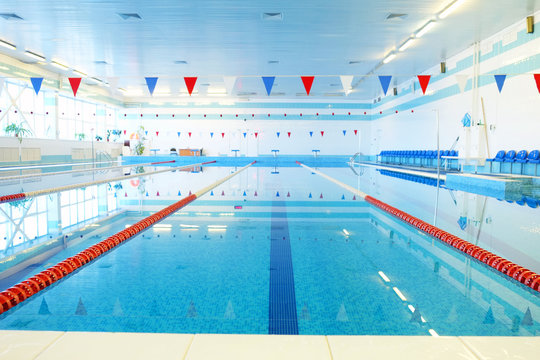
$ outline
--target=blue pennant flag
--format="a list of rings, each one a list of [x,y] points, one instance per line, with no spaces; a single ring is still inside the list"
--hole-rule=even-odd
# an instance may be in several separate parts
[[[181,196],[181,192],[179,190],[178,192],[178,196]]]
[[[246,196],[246,192],[244,190],[243,195],[244,196]]]
[[[279,138],[280,134],[280,132],[278,132],[276,133],[278,138]]]
[[[313,131],[311,131],[309,132],[310,136],[311,138],[313,134]]]
[[[262,77],[262,79],[264,83],[267,93],[268,97],[270,95],[274,82],[275,78],[274,76],[272,77]]]
[[[181,133],[182,132],[177,132],[178,137],[180,137]]]
[[[145,131],[145,135],[148,135],[148,131]]]
[[[379,75],[379,80],[384,93],[385,96],[387,93],[388,88],[391,81],[392,76],[385,75],[381,75],[380,77]]]
[[[507,75],[494,75],[495,80],[499,91],[500,94],[501,92]]]
[[[149,195],[149,193],[147,191],[145,195],[148,197]]]
[[[31,82],[35,91],[35,92],[37,96],[39,92],[42,84],[43,78],[32,77],[31,80]]]
[[[343,130],[343,134],[345,137],[346,133],[346,130]]]
[[[281,196],[279,194],[279,190],[276,194],[276,198],[277,197]]]
[[[211,139],[212,138],[213,138],[214,133],[212,132],[210,132]]]
[[[311,198],[312,198],[312,194],[310,192],[308,197]]]
[[[245,138],[246,138],[247,133],[245,131],[243,134],[244,139]]]
[[[210,194],[212,196],[214,196],[214,194],[212,190]]]
[[[345,196],[343,195],[342,194],[341,200],[345,200]]]
[[[145,77],[148,89],[151,95],[153,95],[154,89],[155,89],[158,78],[159,77]]]

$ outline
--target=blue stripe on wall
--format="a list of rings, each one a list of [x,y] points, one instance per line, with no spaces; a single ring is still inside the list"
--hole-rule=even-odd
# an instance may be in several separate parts
[[[282,201],[275,201],[273,207],[271,225],[270,275],[269,298],[269,334],[287,334],[291,335],[298,334],[298,329],[295,292],[293,271],[288,224],[285,209],[286,203]]]

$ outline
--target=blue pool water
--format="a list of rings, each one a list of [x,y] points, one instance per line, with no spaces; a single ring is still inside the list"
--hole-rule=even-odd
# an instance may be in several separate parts
[[[537,292],[507,278],[375,208],[328,181],[301,168],[282,168],[252,167],[152,228],[137,236],[46,290],[0,316],[0,329],[196,333],[431,335],[487,335],[534,336],[540,334],[540,298]],[[324,172],[431,223],[532,269],[538,272],[538,210],[473,194],[440,189],[436,203],[437,191],[433,186],[391,177],[369,169],[357,176],[348,168],[320,168]],[[200,173],[178,172],[153,176],[144,181],[144,188],[126,181],[115,198],[122,213],[111,219],[69,231],[69,240],[63,250],[23,271],[0,281],[3,289],[64,259],[164,207],[230,173],[235,168],[211,167]],[[506,236],[507,217],[522,219]]]

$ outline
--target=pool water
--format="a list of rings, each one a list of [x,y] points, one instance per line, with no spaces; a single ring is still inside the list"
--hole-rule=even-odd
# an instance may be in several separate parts
[[[535,336],[540,334],[540,297],[538,293],[496,272],[379,210],[319,176],[301,168],[284,169],[253,167],[83,268],[0,316],[0,329],[193,333],[396,335],[481,335]],[[436,203],[438,226],[536,271],[538,246],[532,230],[539,226],[537,211],[473,194],[456,192],[451,197],[446,189],[441,189],[435,204],[437,188],[414,182],[393,178],[368,170],[358,176],[347,168],[319,169],[326,173],[433,224]],[[98,222],[95,229],[70,242],[65,249],[20,276],[10,279],[14,283],[55,264],[181,198],[230,173],[234,168],[210,167],[199,173],[177,173],[153,176],[146,181],[144,192],[125,184],[117,203],[127,211],[108,224]],[[516,210],[524,221],[537,221],[530,224],[513,224],[514,232],[521,238],[514,245],[512,239],[497,236],[497,226],[504,226],[498,211]],[[469,220],[464,230],[456,220],[466,215]],[[537,247],[525,250],[535,240]],[[484,203],[480,210],[471,205]],[[476,219],[483,224],[479,231]]]

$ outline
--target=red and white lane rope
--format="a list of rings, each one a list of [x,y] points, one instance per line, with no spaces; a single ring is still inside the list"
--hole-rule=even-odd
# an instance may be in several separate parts
[[[121,165],[106,167],[97,168],[95,167],[83,169],[79,169],[62,171],[41,173],[37,173],[22,175],[16,175],[12,176],[0,177],[0,181],[13,180],[18,180],[27,178],[38,177],[50,176],[55,175],[60,175],[73,173],[88,172],[92,172],[122,168],[140,166],[149,166],[167,163],[175,163],[175,159],[170,161],[167,161],[137,164]]]
[[[123,230],[63,261],[27,279],[0,293],[0,314],[5,312],[70,274],[84,265],[105,254],[117,246],[164,219],[206,193],[225,182],[231,178],[256,163],[252,162],[233,173],[221,179],[193,194],[188,196],[177,202],[145,218]]]
[[[297,161],[296,163],[301,166],[352,192],[371,204],[379,208],[401,220],[406,222],[427,234],[442,241],[443,242],[489,266],[503,274],[531,288],[536,291],[540,292],[540,275],[530,270],[501,257],[443,230],[413,216],[403,211],[389,205],[327,175],[317,170],[303,164]]]
[[[166,169],[149,172],[141,173],[118,177],[101,180],[58,187],[34,191],[20,193],[8,195],[0,196],[0,204],[20,200],[26,198],[38,196],[58,192],[70,190],[82,187],[86,187],[116,181],[121,181],[133,178],[157,174],[181,169],[190,168],[197,166],[215,163],[215,161],[209,161],[211,162],[206,162],[175,167],[166,168]],[[154,164],[159,164],[163,162],[153,163]]]

